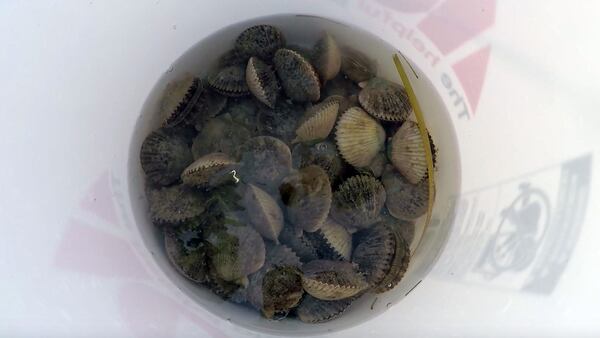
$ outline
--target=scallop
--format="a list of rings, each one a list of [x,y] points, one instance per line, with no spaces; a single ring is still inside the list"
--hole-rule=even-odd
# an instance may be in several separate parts
[[[206,199],[202,194],[195,190],[183,185],[177,185],[170,187],[166,187],[158,189],[148,189],[147,195],[150,207],[150,212],[152,220],[160,224],[180,224],[200,216],[205,211]]]
[[[278,243],[278,236],[283,228],[284,222],[283,212],[273,197],[263,190],[252,184],[248,184],[245,191],[243,199],[243,204],[246,209],[246,213],[250,222],[259,233],[265,238]]]
[[[326,82],[323,89],[323,94],[326,96],[338,95],[343,97],[347,97],[355,95],[358,95],[361,89],[357,84],[340,73],[339,75],[329,81]]]
[[[320,103],[309,108],[305,113],[296,130],[296,137],[293,142],[308,142],[326,139],[330,133],[334,126],[337,118],[340,102],[344,99],[340,96],[331,96],[324,100]]]
[[[270,108],[264,105],[259,108],[258,118],[259,128],[259,134],[276,137],[289,144],[296,136],[297,121],[301,118],[305,110],[303,106],[283,100],[278,100],[274,108]]]
[[[265,246],[261,236],[251,227],[243,225],[239,225],[225,224],[226,231],[215,231],[210,233],[206,238],[207,242],[212,245],[211,262],[214,267],[218,277],[226,281],[242,283],[247,276],[259,270],[263,265],[265,261]]]
[[[312,244],[306,237],[304,232],[302,232],[298,235],[292,226],[286,225],[280,234],[279,238],[280,242],[292,249],[302,262],[307,262],[318,259],[317,251]]]
[[[286,312],[299,304],[304,292],[302,284],[302,279],[299,270],[293,267],[277,267],[268,271],[263,278],[262,286],[263,302],[262,313],[266,318],[271,319],[277,313]]]
[[[302,56],[297,52],[287,49],[280,49],[276,52],[273,60],[277,74],[281,80],[281,84],[287,96],[294,101],[303,102],[314,102],[319,100],[320,96],[320,84],[318,75],[312,65]]]
[[[357,83],[365,81],[375,77],[377,72],[375,63],[371,60],[363,53],[353,49],[345,48],[343,51],[342,57],[341,72],[353,81]]]
[[[392,163],[401,174],[404,175],[409,182],[416,184],[423,180],[428,174],[427,161],[425,151],[425,146],[422,139],[418,125],[412,121],[406,121],[395,133],[391,141],[389,148],[389,156]],[[433,156],[435,153],[433,143],[430,137],[431,148]]]
[[[302,270],[302,283],[304,290],[312,296],[319,299],[326,300],[338,300],[352,297],[368,288],[368,283],[357,270],[356,266],[349,262],[324,260],[315,260],[303,265]]]
[[[211,88],[222,95],[233,97],[237,97],[247,95],[249,94],[249,89],[246,80],[246,69],[245,65],[234,65],[223,68],[214,74],[211,74],[208,78],[208,83]]]
[[[341,67],[341,52],[334,38],[330,34],[326,32],[317,42],[314,47],[314,51],[313,62],[317,71],[324,82],[335,78],[340,71]]]
[[[324,323],[335,319],[341,316],[352,303],[355,298],[348,298],[340,300],[331,301],[327,301],[316,298],[309,295],[306,295],[298,306],[297,311],[298,318],[303,322],[308,323]]]
[[[257,57],[251,57],[248,62],[246,69],[246,82],[251,93],[261,102],[274,109],[276,100],[280,90],[280,87],[274,71],[271,67]]]
[[[377,154],[369,165],[360,169],[369,173],[375,177],[377,178],[381,177],[386,166],[388,162],[387,163],[387,158],[383,152]]]
[[[386,121],[405,121],[412,112],[412,108],[406,90],[400,85],[382,78],[376,77],[361,85],[364,86],[358,96],[359,101],[362,107],[371,115],[378,119]]]
[[[287,175],[291,169],[291,152],[288,146],[283,142],[276,138],[268,136],[259,136],[250,139],[240,148],[242,165],[241,170],[244,182],[252,183],[269,192],[274,191],[279,185],[281,179]]]
[[[357,107],[352,107],[345,112],[340,118],[336,128],[336,142],[341,155],[347,162],[356,167],[363,167],[368,166],[383,147],[386,135],[383,127],[363,110]]]
[[[279,188],[283,203],[286,205],[286,213],[291,223],[299,229],[309,232],[313,232],[319,229],[323,224],[327,217],[331,205],[332,193],[329,178],[326,172],[319,166],[313,165],[301,169],[283,179]]]
[[[415,233],[415,221],[409,220],[401,220],[394,217],[389,214],[389,211],[382,213],[382,218],[381,223],[382,223],[399,232],[406,242],[410,246],[414,239]]]
[[[275,245],[265,241],[266,253],[265,263],[261,269],[249,276],[249,282],[247,288],[241,289],[236,298],[242,301],[247,301],[258,310],[263,309],[263,280],[267,272],[275,268],[284,267],[290,267],[299,268],[301,265],[300,259],[296,255],[289,247],[282,245]]]
[[[192,250],[188,250],[181,245],[174,231],[165,228],[164,233],[165,250],[171,263],[179,273],[194,282],[199,283],[206,281],[208,272],[207,258],[205,248],[201,246]]]
[[[189,147],[184,138],[170,133],[162,129],[160,129],[149,134],[144,141],[140,150],[140,158],[141,166],[148,180],[155,184],[165,186],[173,183],[178,180],[181,173],[193,160]]]
[[[247,58],[254,56],[260,57],[261,59],[268,60],[272,58],[276,51],[285,45],[285,39],[283,33],[277,28],[273,26],[264,24],[250,27],[243,31],[237,38],[235,42],[235,48],[238,54]]]
[[[395,246],[394,255],[388,271],[380,283],[373,288],[376,293],[382,293],[391,290],[400,282],[408,268],[410,260],[410,250],[407,243],[397,228],[392,228],[395,240]]]
[[[298,144],[293,147],[292,156],[293,166],[297,168],[303,168],[312,165],[318,165],[326,171],[332,183],[343,173],[344,165],[340,156],[334,143],[330,141],[323,141],[310,146],[305,144]]]
[[[220,94],[212,90],[206,89],[202,94],[192,109],[191,113],[186,117],[187,124],[194,126],[197,131],[201,131],[208,121],[221,113],[224,109],[228,101],[227,97]]]
[[[343,260],[350,260],[352,247],[352,237],[344,227],[329,217],[318,231],[304,234],[313,244],[320,259]]]
[[[376,287],[381,283],[390,269],[391,264],[394,257],[396,242],[395,236],[391,228],[387,225],[383,223],[379,223],[371,228],[359,232],[355,234],[357,244],[352,254],[352,262],[357,264],[359,269],[364,275],[367,281],[371,287]]]
[[[333,203],[331,209],[331,216],[337,221],[343,225],[351,232],[357,229],[363,229],[369,227],[378,221],[379,215],[386,201],[386,192],[382,184],[376,178],[365,175],[357,175],[347,179],[338,188],[333,197]]]
[[[211,153],[219,152],[224,153],[237,160],[239,156],[239,146],[249,140],[252,136],[251,132],[242,125],[233,121],[222,118],[216,118],[210,120],[201,130],[194,140],[191,149],[192,153],[195,159]]]
[[[170,82],[167,86],[160,105],[160,114],[162,121],[162,125],[166,127],[172,127],[177,125],[184,121],[188,115],[191,113],[194,106],[206,88],[199,79],[187,74],[186,76],[181,79]]]
[[[273,244],[266,241],[266,260],[265,265],[277,267],[288,266],[297,267],[301,267],[302,263],[299,257],[294,250],[286,245],[282,244]]]
[[[232,282],[227,281],[219,277],[216,270],[213,266],[209,266],[209,272],[207,276],[207,280],[204,284],[214,293],[224,299],[229,299],[236,291],[240,289],[240,285]]]
[[[181,177],[183,183],[190,186],[201,187],[207,186],[214,182],[220,182],[219,178],[223,176],[226,173],[234,169],[236,162],[230,158],[227,154],[217,152],[202,156],[191,164],[182,172]]]
[[[429,194],[429,187],[427,181],[423,181],[415,185],[409,182],[404,176],[399,173],[389,164],[383,173],[382,180],[384,186],[387,193],[386,207],[391,215],[396,218],[402,220],[414,220],[425,214],[428,208]]]

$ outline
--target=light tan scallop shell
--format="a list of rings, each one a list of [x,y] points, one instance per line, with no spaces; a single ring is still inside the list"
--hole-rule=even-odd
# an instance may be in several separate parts
[[[278,237],[284,225],[284,217],[281,209],[275,200],[268,193],[252,184],[248,184],[243,199],[244,205],[246,208],[246,213],[251,223],[258,232],[265,238],[278,243]]]
[[[214,176],[229,170],[236,164],[227,154],[217,152],[206,155],[199,158],[187,167],[181,174],[181,178],[184,184],[188,185],[201,187],[209,184]]]
[[[246,82],[251,93],[261,102],[271,108],[274,108],[278,94],[280,90],[280,87],[274,71],[270,66],[256,57],[251,57],[248,62],[246,69]]]
[[[350,261],[352,249],[352,237],[343,225],[341,225],[331,218],[328,218],[323,224],[321,228],[315,232],[311,233],[306,233],[305,235],[313,244],[318,254],[321,259],[344,260]]]
[[[368,284],[352,263],[341,261],[316,260],[305,264],[302,268],[303,273],[302,282],[305,291],[316,298],[324,300],[338,300],[351,297],[368,288]]]
[[[340,96],[331,96],[318,104],[311,107],[307,110],[302,118],[296,131],[297,138],[292,143],[301,142],[306,142],[325,139],[327,138],[334,126],[337,118],[339,106],[343,98]]]
[[[427,175],[428,171],[424,144],[417,123],[410,121],[406,121],[397,131],[394,135],[391,141],[389,157],[392,163],[397,170],[411,183],[416,184],[423,180]]]
[[[336,77],[340,70],[342,61],[341,56],[341,52],[335,40],[330,34],[326,32],[321,39],[319,39],[315,45],[314,50],[313,64],[321,77],[322,81],[330,80]]]
[[[336,142],[341,155],[347,162],[356,167],[364,167],[369,165],[382,148],[384,144],[386,135],[384,130],[377,120],[373,118],[363,110],[357,107],[351,107],[341,116],[337,124],[336,131]]]
[[[191,112],[196,102],[204,91],[204,85],[199,79],[188,74],[182,78],[169,83],[166,88],[160,106],[160,113],[162,121],[162,125],[166,127],[173,127],[184,121]]]

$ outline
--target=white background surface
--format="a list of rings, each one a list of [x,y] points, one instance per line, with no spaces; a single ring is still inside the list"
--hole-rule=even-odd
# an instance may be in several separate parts
[[[82,221],[119,236],[127,236],[121,229],[95,225],[102,222],[81,208],[81,201],[95,180],[108,170],[119,176],[118,164],[127,161],[127,142],[140,108],[153,84],[177,57],[199,39],[230,22],[265,14],[301,12],[363,20],[366,28],[393,42],[393,33],[385,25],[357,11],[355,1],[243,1],[162,1],[0,1],[0,132],[0,153],[3,159],[0,169],[0,215],[2,220],[0,246],[0,336],[167,336],[176,333],[182,336],[255,336],[201,311],[200,321],[181,316],[171,320],[167,312],[144,310],[146,299],[140,298],[140,312],[133,315],[120,303],[124,283],[138,283],[134,277],[102,276],[57,268],[57,253],[70,223]],[[594,161],[599,154],[600,92],[600,49],[595,41],[600,32],[597,16],[600,2],[581,0],[571,4],[560,1],[511,1],[503,1],[497,5],[495,24],[472,41],[473,46],[491,44],[492,52],[485,85],[475,119],[457,124],[463,148],[464,191],[470,191],[587,154],[593,155],[589,205],[576,247],[556,288],[550,294],[536,294],[488,286],[483,283],[461,283],[440,272],[425,280],[404,301],[369,323],[341,333],[337,336],[505,337],[510,336],[600,336],[599,237],[599,172]],[[483,157],[493,152],[493,161]]]

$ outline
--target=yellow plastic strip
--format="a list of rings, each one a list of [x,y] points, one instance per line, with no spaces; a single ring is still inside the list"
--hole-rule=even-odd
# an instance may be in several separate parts
[[[429,189],[428,200],[428,207],[425,226],[423,231],[423,235],[431,221],[432,212],[435,196],[435,184],[433,162],[433,155],[431,151],[431,147],[422,111],[413,88],[403,65],[397,53],[395,54],[393,60],[398,73],[408,94],[410,103],[414,111],[421,136],[423,144],[425,145],[425,152],[428,171],[428,185]]]

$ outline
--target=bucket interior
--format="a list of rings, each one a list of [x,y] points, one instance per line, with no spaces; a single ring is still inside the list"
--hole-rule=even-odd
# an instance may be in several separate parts
[[[436,175],[436,194],[431,223],[425,230],[425,216],[417,221],[415,237],[411,246],[412,256],[409,268],[400,284],[391,291],[380,295],[367,294],[357,301],[338,319],[323,324],[305,324],[297,320],[270,321],[265,319],[254,309],[224,301],[204,287],[195,285],[176,272],[167,259],[163,246],[162,232],[154,226],[149,218],[147,201],[133,196],[144,196],[144,175],[139,160],[139,149],[145,137],[159,126],[158,111],[160,99],[166,84],[190,72],[203,78],[215,63],[220,55],[231,48],[237,35],[246,28],[258,24],[270,24],[282,29],[289,44],[312,46],[324,30],[334,36],[340,46],[348,46],[362,52],[377,62],[378,75],[396,82],[401,83],[391,57],[406,46],[399,45],[393,46],[352,24],[341,23],[320,17],[301,15],[277,15],[249,20],[231,25],[207,36],[193,46],[178,59],[153,88],[140,111],[140,116],[131,138],[128,182],[132,213],[143,242],[149,253],[154,252],[153,259],[171,282],[192,300],[216,316],[248,329],[262,333],[296,335],[322,334],[346,329],[370,320],[403,299],[429,272],[446,243],[452,225],[455,205],[454,200],[460,190],[460,159],[454,126],[447,109],[433,84],[417,66],[411,62],[414,78],[412,83],[423,112],[426,123],[437,148]]]

